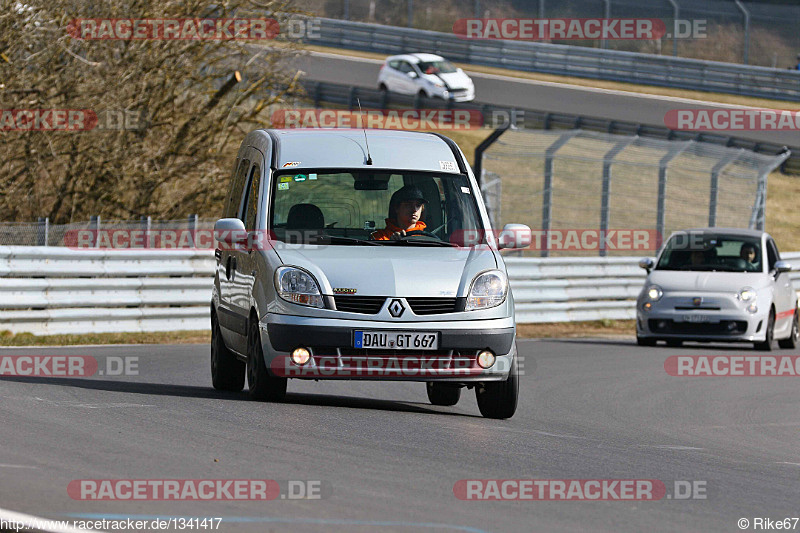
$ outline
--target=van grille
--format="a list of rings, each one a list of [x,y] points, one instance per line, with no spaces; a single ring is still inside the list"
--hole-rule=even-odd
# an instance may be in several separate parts
[[[384,296],[347,296],[335,295],[334,300],[337,310],[347,312],[366,314],[378,314],[386,299]]]
[[[426,315],[448,313],[456,312],[457,298],[443,298],[414,297],[406,299],[415,315]]]

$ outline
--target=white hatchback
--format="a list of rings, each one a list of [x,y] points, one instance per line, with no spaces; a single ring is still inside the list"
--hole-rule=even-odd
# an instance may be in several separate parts
[[[675,347],[688,340],[703,341],[753,342],[758,349],[770,350],[775,339],[782,348],[794,348],[798,342],[798,298],[789,276],[791,265],[781,259],[778,249],[772,237],[763,231],[717,228],[678,231],[670,237],[656,261],[650,258],[643,259],[639,264],[649,272],[637,302],[637,340],[640,345],[653,345],[660,339]]]
[[[460,102],[474,101],[475,95],[474,84],[467,74],[442,57],[434,54],[415,53],[392,56],[387,58],[380,71],[378,78],[379,89],[404,94],[414,95],[418,94],[423,97],[449,99]]]

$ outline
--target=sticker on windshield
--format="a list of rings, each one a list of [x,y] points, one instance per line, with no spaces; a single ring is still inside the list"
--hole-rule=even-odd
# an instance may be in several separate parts
[[[439,160],[440,170],[447,171],[456,171],[456,165],[454,161],[445,161]]]
[[[278,186],[278,190],[288,190],[289,188],[289,183],[279,183]]]
[[[463,186],[461,188],[462,193],[470,194],[470,190],[469,187]]]
[[[310,181],[311,180],[317,180],[317,174],[315,173],[310,173],[308,177]]]
[[[281,175],[280,180],[281,183],[290,182],[292,181],[292,176],[282,176]]]
[[[286,162],[285,164],[284,162],[283,168],[289,167],[293,167],[301,165],[300,164],[300,162]]]
[[[295,176],[294,179],[295,182],[301,182],[306,180],[306,176],[302,174]]]

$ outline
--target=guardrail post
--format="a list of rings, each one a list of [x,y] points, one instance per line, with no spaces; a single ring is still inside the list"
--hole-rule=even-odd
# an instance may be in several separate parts
[[[314,95],[314,107],[317,108],[321,105],[320,104],[322,97],[322,83],[320,82],[316,82],[315,86]]]
[[[142,215],[140,218],[140,224],[144,233],[144,241],[143,248],[150,248],[150,239],[151,221],[151,217]]]
[[[349,104],[349,110],[351,111],[354,109],[357,96],[358,96],[358,87],[354,86],[350,88],[348,106]]]
[[[49,221],[49,217],[38,217],[37,220],[36,245],[39,246],[48,246]]]
[[[609,228],[610,214],[610,192],[611,168],[614,158],[626,147],[639,138],[636,136],[624,139],[615,144],[604,156],[603,164],[602,185],[600,230],[601,238],[601,244],[599,248],[599,255],[604,258],[607,254],[604,237]]]
[[[567,133],[560,135],[558,139],[547,148],[545,154],[543,197],[542,206],[542,229],[545,244],[542,248],[541,253],[542,257],[549,257],[548,242],[548,233],[551,225],[552,203],[552,190],[553,162],[555,153],[573,137],[580,133],[580,130],[574,130]]]
[[[93,237],[93,243],[92,247],[95,248],[99,247],[99,235],[101,223],[101,218],[98,214],[98,216],[90,216],[90,230]]]
[[[739,153],[732,153],[724,157],[713,166],[711,172],[710,192],[709,201],[709,212],[708,227],[716,227],[716,215],[718,199],[718,186],[719,176],[723,169],[739,157]]]

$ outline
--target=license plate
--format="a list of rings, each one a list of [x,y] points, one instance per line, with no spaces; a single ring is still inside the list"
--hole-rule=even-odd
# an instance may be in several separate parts
[[[718,320],[714,320],[714,317],[707,315],[684,315],[684,322],[701,323],[718,322]]]
[[[401,331],[354,331],[354,348],[376,348],[398,350],[434,350],[438,349],[439,345],[438,333],[428,333]]]

